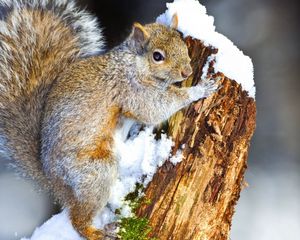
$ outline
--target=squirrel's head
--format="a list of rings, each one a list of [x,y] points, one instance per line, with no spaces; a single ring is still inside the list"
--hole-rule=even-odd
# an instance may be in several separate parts
[[[147,73],[160,85],[167,86],[173,83],[179,82],[184,80],[192,74],[192,69],[190,63],[191,60],[188,54],[188,50],[186,45],[182,38],[181,34],[176,30],[178,22],[177,15],[173,15],[172,23],[170,27],[155,23],[143,26],[139,23],[135,23],[131,34],[129,38],[133,49],[137,54],[139,60]]]

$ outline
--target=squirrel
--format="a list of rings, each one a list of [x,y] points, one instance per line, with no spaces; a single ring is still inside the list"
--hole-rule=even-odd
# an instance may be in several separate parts
[[[0,8],[3,15],[0,24],[0,150],[15,162],[18,169],[37,181],[46,188],[51,190],[54,196],[69,213],[72,224],[79,234],[89,240],[104,239],[105,232],[92,226],[92,219],[107,204],[111,187],[118,175],[118,166],[115,152],[114,133],[123,126],[126,119],[145,124],[156,125],[166,120],[173,114],[196,100],[210,96],[217,88],[215,81],[208,80],[192,87],[177,87],[175,83],[180,82],[188,78],[192,73],[187,47],[180,33],[176,30],[179,18],[174,14],[170,27],[155,23],[143,25],[134,22],[130,35],[119,46],[105,52],[102,34],[95,18],[85,11],[78,9],[73,0],[0,0]]]

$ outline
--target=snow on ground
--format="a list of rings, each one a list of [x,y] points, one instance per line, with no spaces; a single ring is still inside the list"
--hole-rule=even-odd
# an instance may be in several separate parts
[[[172,17],[176,12],[179,20],[178,26],[178,30],[182,32],[184,36],[191,36],[202,41],[207,46],[212,46],[218,49],[218,53],[214,56],[216,62],[214,66],[216,72],[221,72],[229,78],[235,80],[242,85],[242,88],[248,92],[251,97],[255,98],[255,89],[254,82],[253,65],[251,59],[243,54],[243,52],[236,47],[227,37],[215,31],[214,20],[212,16],[207,15],[206,8],[197,1],[199,0],[174,0],[174,3],[167,3],[167,11],[157,18],[157,22],[166,25],[170,25]]]
[[[94,221],[95,226],[102,228],[106,224],[117,220],[114,211],[121,208],[121,215],[126,217],[131,215],[131,211],[127,203],[123,201],[124,197],[135,189],[136,183],[141,183],[145,186],[150,182],[158,167],[169,157],[173,142],[163,134],[160,140],[155,140],[155,136],[152,134],[153,128],[149,126],[140,132],[132,135],[136,136],[126,140],[122,134],[117,134],[115,139],[117,148],[116,152],[119,162],[119,177],[116,183],[112,188],[112,193],[108,204]],[[157,18],[158,22],[168,25],[170,24],[173,14],[177,13],[179,20],[178,28],[185,36],[189,35],[203,41],[205,45],[209,45],[218,48],[218,52],[215,56],[211,56],[208,61],[215,60],[215,71],[224,73],[226,76],[235,80],[242,85],[243,89],[247,91],[251,97],[255,97],[255,90],[253,76],[253,67],[251,59],[243,54],[230,40],[215,31],[214,18],[206,14],[206,8],[200,4],[197,0],[176,0],[172,3],[167,3],[168,10]],[[80,240],[81,238],[73,228],[68,217],[68,213],[66,209],[62,212],[54,216],[40,227],[36,229],[30,240]],[[174,165],[182,160],[182,154],[180,150],[170,160]],[[130,123],[123,128],[128,132],[133,123]],[[207,64],[203,71],[208,68]]]
[[[64,210],[64,211],[56,215],[55,215],[46,222],[40,227],[37,228],[34,232],[31,238],[27,239],[23,238],[20,240],[30,240],[28,239],[35,240],[80,240],[82,239],[79,235],[73,228],[69,219],[68,214],[66,210]]]

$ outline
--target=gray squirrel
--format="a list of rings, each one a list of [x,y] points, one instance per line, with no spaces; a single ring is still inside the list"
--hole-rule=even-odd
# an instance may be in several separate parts
[[[123,126],[128,119],[141,123],[154,125],[164,121],[177,111],[197,100],[211,95],[218,88],[214,81],[207,81],[190,88],[176,87],[174,83],[183,81],[192,74],[187,47],[177,29],[178,19],[175,14],[170,27],[154,23],[143,25],[135,23],[129,36],[123,43],[109,51],[104,50],[103,37],[94,17],[85,11],[79,10],[73,0],[0,0],[0,6],[5,14],[0,22],[0,150],[15,162],[19,170],[25,173],[46,188],[50,190],[63,207],[68,209],[71,221],[75,229],[88,240],[104,239],[105,232],[92,226],[93,217],[107,204],[111,187],[118,176],[117,161],[114,151],[114,133]]]

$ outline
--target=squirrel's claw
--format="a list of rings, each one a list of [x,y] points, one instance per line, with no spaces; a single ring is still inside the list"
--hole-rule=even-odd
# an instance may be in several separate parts
[[[117,231],[119,227],[119,224],[116,222],[111,223],[107,224],[104,226],[105,236],[104,240],[115,240],[119,239],[118,236]]]
[[[204,90],[204,98],[208,97],[223,87],[218,84],[218,83],[221,78],[222,77],[215,77],[217,78],[212,78],[203,80],[201,81],[200,86],[202,86]]]

